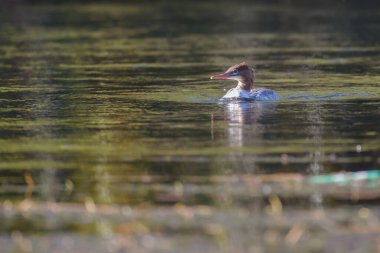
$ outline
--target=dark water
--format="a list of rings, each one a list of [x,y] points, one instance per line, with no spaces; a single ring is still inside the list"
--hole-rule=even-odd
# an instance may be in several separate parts
[[[343,172],[374,171],[380,170],[380,7],[374,2],[360,4],[351,2],[309,4],[286,1],[278,3],[224,2],[206,2],[119,4],[88,4],[34,5],[12,4],[0,6],[0,244],[5,246],[5,252],[178,252],[179,246],[185,252],[293,252],[299,250],[322,252],[377,252],[375,238],[379,238],[380,192],[379,179],[312,185],[313,176]],[[246,102],[219,103],[217,99],[235,83],[209,80],[210,75],[217,74],[243,60],[255,66],[258,86],[276,90],[282,97],[281,101],[272,103]],[[356,240],[357,249],[346,243]]]

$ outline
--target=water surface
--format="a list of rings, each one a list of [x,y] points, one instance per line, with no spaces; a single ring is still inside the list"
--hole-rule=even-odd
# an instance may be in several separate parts
[[[341,3],[331,7],[329,2],[316,5],[281,3],[222,2],[216,5],[210,2],[194,3],[188,1],[179,3],[104,4],[8,5],[0,10],[0,192],[1,208],[0,241],[7,253],[19,248],[21,252],[79,252],[170,251],[175,252],[180,246],[186,252],[194,252],[193,243],[200,245],[196,252],[266,252],[270,249],[276,252],[300,250],[331,251],[358,237],[358,249],[373,253],[376,245],[372,241],[380,232],[369,224],[378,224],[380,187],[379,180],[317,185],[309,183],[310,176],[348,172],[380,170],[380,156],[380,81],[379,8],[374,4]],[[209,80],[209,76],[221,72],[242,60],[256,67],[257,86],[275,89],[283,99],[277,102],[238,101],[227,103],[217,101],[234,82]],[[345,224],[353,225],[347,234],[341,234],[348,229]]]

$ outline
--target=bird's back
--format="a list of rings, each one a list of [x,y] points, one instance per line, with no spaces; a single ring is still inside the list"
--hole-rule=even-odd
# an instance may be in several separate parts
[[[264,88],[255,88],[257,89],[252,89],[249,94],[250,98],[256,100],[279,100],[280,98],[280,96],[274,91],[270,89]]]
[[[236,87],[231,89],[221,98],[224,99],[243,99],[262,100],[260,101],[267,100],[278,100],[281,98],[280,97],[277,93],[272,90],[264,88],[259,88],[253,89],[250,91],[245,90],[238,87]]]

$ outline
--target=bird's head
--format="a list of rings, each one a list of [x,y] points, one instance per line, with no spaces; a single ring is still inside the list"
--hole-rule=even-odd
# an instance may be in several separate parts
[[[212,79],[226,79],[235,80],[239,82],[239,84],[240,88],[244,89],[249,90],[252,88],[254,80],[254,73],[253,69],[249,67],[247,63],[243,62],[232,66],[226,71],[222,74],[217,75],[209,77]]]

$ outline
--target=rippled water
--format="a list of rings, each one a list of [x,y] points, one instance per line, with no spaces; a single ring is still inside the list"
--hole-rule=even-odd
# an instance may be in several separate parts
[[[0,10],[0,191],[1,209],[0,240],[9,252],[20,246],[22,252],[64,251],[68,240],[71,252],[83,252],[89,248],[94,252],[116,251],[123,249],[158,252],[175,250],[178,245],[184,245],[184,252],[193,252],[192,244],[199,241],[201,251],[267,252],[271,247],[271,240],[276,239],[274,245],[281,245],[283,236],[290,252],[295,233],[301,229],[292,223],[281,229],[267,212],[268,207],[275,214],[279,210],[291,218],[297,210],[302,212],[302,231],[310,229],[309,236],[300,237],[314,250],[330,249],[329,237],[350,240],[333,231],[325,237],[323,232],[313,236],[313,226],[309,227],[309,212],[328,207],[333,216],[321,220],[326,222],[343,212],[342,217],[355,217],[369,211],[378,223],[380,187],[378,178],[368,184],[358,183],[317,187],[304,182],[311,176],[341,172],[375,171],[380,169],[380,43],[380,10],[375,3],[361,5],[349,2],[332,5],[328,2],[313,5],[284,3],[211,2],[193,3],[185,1],[180,3],[23,5],[5,5]],[[235,83],[227,81],[208,80],[210,75],[216,74],[241,61],[246,61],[256,68],[257,86],[275,89],[283,98],[277,102],[258,102],[240,101],[221,103],[217,100]],[[99,219],[83,221],[75,218],[78,214],[92,214],[102,205],[119,211],[102,213]],[[380,232],[375,230],[361,239],[366,248],[375,245],[366,243]],[[244,223],[247,219],[253,222],[249,230]],[[41,237],[33,238],[33,232],[42,233]],[[175,221],[178,213],[185,221]],[[247,235],[259,236],[251,242]],[[56,204],[52,215],[49,204]],[[94,249],[99,240],[105,244]],[[356,196],[353,189],[361,189]],[[269,221],[257,225],[258,220]],[[124,233],[133,238],[123,238]],[[66,241],[59,241],[64,234]]]

